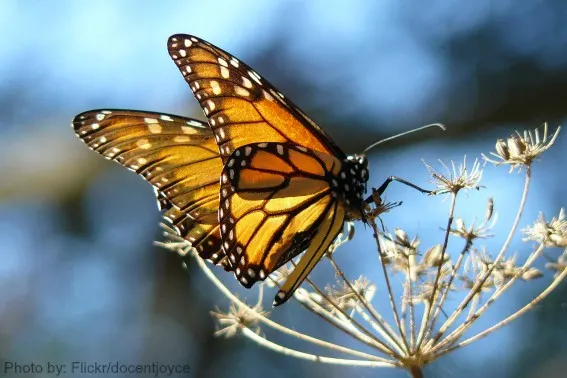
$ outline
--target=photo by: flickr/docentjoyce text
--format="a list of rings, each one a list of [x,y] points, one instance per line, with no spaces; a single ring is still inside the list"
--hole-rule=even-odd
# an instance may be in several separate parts
[[[157,362],[142,364],[130,364],[119,361],[100,362],[96,361],[73,361],[69,363],[54,363],[49,361],[43,362],[20,362],[6,360],[3,364],[2,374],[13,376],[17,375],[40,374],[44,374],[48,376],[58,376],[84,374],[99,374],[103,375],[114,374],[130,374],[156,376],[170,376],[180,374],[186,374],[190,372],[190,366],[187,364],[170,364]]]

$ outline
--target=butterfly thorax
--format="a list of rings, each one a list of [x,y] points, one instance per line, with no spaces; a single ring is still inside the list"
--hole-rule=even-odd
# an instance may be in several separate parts
[[[334,195],[342,199],[346,209],[346,220],[354,220],[362,218],[362,211],[364,199],[364,194],[366,190],[366,184],[369,177],[367,168],[368,162],[364,155],[349,155],[342,163],[341,169],[338,175],[331,180],[331,186]]]

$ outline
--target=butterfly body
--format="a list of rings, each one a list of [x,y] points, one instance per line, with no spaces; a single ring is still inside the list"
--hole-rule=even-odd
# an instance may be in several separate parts
[[[161,113],[117,110],[96,110],[80,114],[72,121],[75,132],[90,148],[138,173],[154,186],[160,209],[165,210],[164,216],[182,237],[189,241],[201,257],[232,271],[243,286],[249,287],[301,253],[305,253],[276,296],[274,305],[282,304],[290,297],[328,249],[347,220],[363,219],[363,196],[368,178],[367,162],[365,156],[346,156],[324,131],[268,82],[248,66],[223,50],[194,36],[178,34],[169,38],[168,51],[199,102],[209,123]]]

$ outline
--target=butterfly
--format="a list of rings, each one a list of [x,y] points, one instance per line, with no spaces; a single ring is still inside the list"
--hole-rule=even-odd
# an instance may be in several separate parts
[[[364,219],[364,194],[368,177],[367,159],[362,155],[346,155],[325,132],[271,84],[247,65],[218,47],[194,36],[178,34],[170,37],[167,44],[169,53],[203,109],[209,123],[169,114],[126,110],[94,110],[77,115],[71,124],[75,132],[91,149],[139,174],[154,187],[159,207],[180,236],[189,241],[201,257],[232,271],[239,282],[248,288],[305,251],[298,263],[280,288],[274,300],[274,307],[289,299],[329,248],[343,228],[345,221]]]

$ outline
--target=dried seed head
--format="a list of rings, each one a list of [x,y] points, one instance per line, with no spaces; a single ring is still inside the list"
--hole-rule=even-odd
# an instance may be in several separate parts
[[[489,153],[498,159],[494,160],[483,154],[483,158],[487,161],[495,165],[507,164],[511,166],[511,171],[517,168],[527,167],[531,165],[535,159],[552,146],[559,133],[561,128],[559,126],[549,139],[547,122],[543,128],[543,138],[540,138],[539,130],[529,131],[524,131],[523,135],[518,133],[507,139],[506,143],[500,139],[497,141],[495,146],[496,152]]]
[[[555,272],[554,277],[556,277],[560,275],[566,268],[567,270],[567,251],[564,252],[564,253],[559,256],[556,262],[550,262],[545,265],[546,268]]]
[[[455,223],[455,228],[450,229],[450,233],[457,236],[461,237],[469,241],[480,238],[485,238],[494,236],[490,232],[495,223],[496,219],[495,217],[489,225],[487,219],[477,226],[476,226],[474,220],[468,229],[462,218],[457,218],[454,223]]]
[[[547,247],[560,247],[562,248],[567,247],[567,223],[565,210],[563,207],[557,217],[555,217],[547,223],[542,213],[534,224],[523,229],[524,235],[523,241],[533,240],[542,243]]]
[[[366,277],[361,276],[349,285],[343,281],[338,287],[327,287],[326,290],[329,299],[343,310],[348,311],[353,309],[360,305],[361,299],[369,303],[372,299],[376,290],[376,286],[369,281]],[[329,307],[332,312],[336,311],[335,307],[329,304]]]
[[[439,188],[435,192],[436,194],[445,193],[451,193],[455,194],[463,189],[480,189],[479,183],[482,177],[482,167],[478,159],[475,160],[470,170],[466,168],[466,157],[464,157],[463,162],[457,167],[453,161],[451,161],[451,168],[441,161],[440,162],[445,171],[445,173],[438,172],[425,162],[425,165],[433,179],[432,182]]]
[[[498,139],[495,146],[496,153],[504,160],[508,160],[510,156],[510,155],[507,144],[501,139]]]
[[[227,338],[235,336],[243,328],[255,328],[258,333],[260,328],[257,328],[258,320],[259,317],[265,317],[268,313],[267,311],[263,311],[260,303],[252,307],[243,306],[232,303],[227,313],[222,312],[217,309],[217,311],[211,311],[212,316],[217,319],[218,330],[215,332],[215,336],[219,336],[223,335]]]
[[[488,200],[485,215],[485,221],[489,221],[492,218],[493,214],[494,206],[494,202],[492,197],[491,196]]]
[[[508,150],[509,150],[510,158],[516,158],[521,156],[527,149],[527,144],[521,137],[517,135],[513,135],[512,137],[508,138],[507,142]]]

